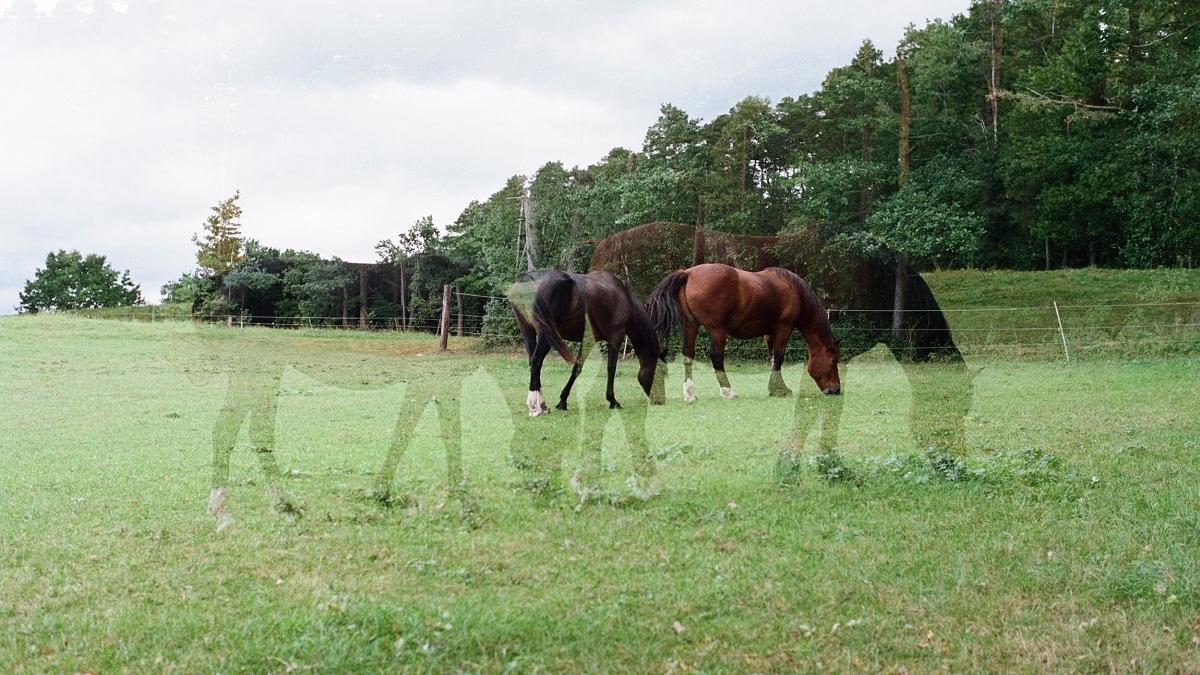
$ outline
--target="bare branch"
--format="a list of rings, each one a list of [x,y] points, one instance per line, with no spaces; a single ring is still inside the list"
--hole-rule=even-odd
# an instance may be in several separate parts
[[[1033,99],[1045,103],[1055,105],[1068,105],[1078,110],[1114,112],[1125,110],[1121,107],[1113,105],[1090,104],[1078,99],[1059,94],[1049,94],[1037,91],[1027,86],[1021,87],[1033,95]],[[1010,98],[1015,98],[1019,100],[1030,100],[1029,96],[1015,92],[1001,92],[1000,95]]]

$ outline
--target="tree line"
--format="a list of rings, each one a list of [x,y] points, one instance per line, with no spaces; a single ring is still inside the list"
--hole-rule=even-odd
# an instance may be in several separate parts
[[[887,53],[865,41],[851,62],[830,72],[817,91],[775,102],[751,95],[707,123],[667,103],[637,150],[618,148],[585,169],[548,162],[531,177],[515,176],[486,201],[471,203],[448,229],[456,244],[498,278],[506,278],[530,255],[537,266],[566,267],[581,264],[587,244],[625,227],[661,220],[696,224],[718,231],[763,235],[793,232],[819,221],[836,227],[846,247],[865,253],[908,256],[918,268],[974,266],[1025,269],[1091,265],[1132,267],[1194,265],[1200,252],[1200,4],[1175,0],[1064,2],[1060,0],[984,0],[954,18],[907,29],[901,42]],[[513,223],[530,222],[520,243]]]

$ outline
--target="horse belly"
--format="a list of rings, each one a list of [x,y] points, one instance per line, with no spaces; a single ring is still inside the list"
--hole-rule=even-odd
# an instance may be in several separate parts
[[[767,303],[752,297],[749,302],[736,309],[730,317],[726,327],[730,336],[739,339],[747,339],[761,337],[774,331],[779,319],[777,308],[772,307]]]
[[[775,326],[775,322],[763,316],[746,316],[740,321],[731,322],[728,328],[729,335],[736,339],[750,339],[762,337],[774,331]]]

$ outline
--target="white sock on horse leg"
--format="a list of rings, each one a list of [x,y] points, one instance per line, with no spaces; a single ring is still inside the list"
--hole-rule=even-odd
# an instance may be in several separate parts
[[[540,390],[530,390],[527,396],[527,408],[531,417],[535,417],[549,411]]]

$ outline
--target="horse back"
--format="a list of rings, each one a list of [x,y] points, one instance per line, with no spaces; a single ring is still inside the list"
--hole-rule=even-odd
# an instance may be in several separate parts
[[[684,313],[709,329],[723,329],[735,338],[749,338],[762,336],[775,331],[781,323],[793,324],[798,316],[798,305],[788,299],[795,293],[773,274],[753,273],[722,264],[709,263],[688,268],[688,281],[680,298]]]

